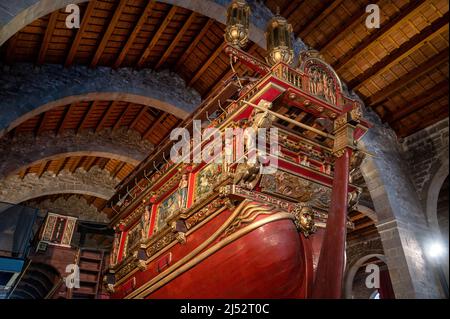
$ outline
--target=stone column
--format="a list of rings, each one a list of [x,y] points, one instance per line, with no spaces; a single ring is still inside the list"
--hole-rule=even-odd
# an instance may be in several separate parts
[[[364,138],[361,146],[374,155],[366,158],[361,167],[362,173],[373,201],[378,218],[377,228],[379,230],[394,291],[396,298],[440,298],[439,291],[432,265],[425,255],[427,240],[431,238],[431,233],[427,226],[424,210],[413,185],[406,162],[403,157],[394,132],[381,124],[379,118],[371,112],[364,116],[369,118],[374,125]]]

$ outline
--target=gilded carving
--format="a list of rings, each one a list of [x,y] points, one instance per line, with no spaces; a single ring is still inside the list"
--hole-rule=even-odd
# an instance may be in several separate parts
[[[303,233],[305,237],[307,237],[316,231],[316,228],[314,220],[314,215],[310,207],[303,205],[296,205],[292,213],[294,215],[295,219],[295,224],[298,230]]]
[[[172,232],[170,232],[158,240],[154,243],[149,246],[146,250],[147,257],[150,257],[156,253],[169,244],[174,240],[175,240],[175,234]]]
[[[264,175],[261,180],[260,187],[261,185],[261,191],[286,196],[301,202],[306,202],[321,209],[326,209],[329,207],[331,198],[331,189],[319,184],[289,173],[279,170],[273,175]]]

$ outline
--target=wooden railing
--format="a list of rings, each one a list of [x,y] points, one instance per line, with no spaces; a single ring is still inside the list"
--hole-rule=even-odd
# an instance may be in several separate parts
[[[304,85],[303,84],[305,76],[301,73],[289,67],[288,65],[281,63],[277,65],[272,69],[273,75],[283,80],[300,89],[303,89]]]

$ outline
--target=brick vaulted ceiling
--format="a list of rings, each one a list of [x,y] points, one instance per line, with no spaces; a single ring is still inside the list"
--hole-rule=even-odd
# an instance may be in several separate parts
[[[449,5],[447,0],[388,0],[370,1],[381,7],[381,24],[379,29],[367,29],[364,23],[368,1],[317,0],[267,0],[263,3],[274,13],[278,8],[293,26],[295,34],[309,46],[320,51],[326,61],[331,64],[350,89],[355,90],[371,108],[403,138],[448,116],[448,13]],[[67,29],[65,23],[66,13],[61,9],[36,20],[11,37],[0,49],[0,58],[3,63],[31,62],[37,65],[51,63],[65,66],[84,65],[91,67],[105,66],[113,68],[129,67],[137,69],[148,68],[157,70],[172,69],[205,98],[231,73],[227,56],[222,52],[224,25],[200,14],[183,8],[155,1],[139,0],[96,0],[80,4],[81,24],[79,29]],[[15,128],[9,135],[28,133],[38,135],[45,131],[61,134],[64,130],[97,130],[108,128],[112,130],[122,127],[135,130],[156,146],[179,121],[175,116],[158,110],[124,102],[98,101],[87,101],[69,105],[63,105],[34,117]],[[56,172],[65,169],[89,168],[96,164],[104,167],[121,180],[132,169],[132,165],[115,160],[100,158],[62,158],[23,168],[18,174],[39,173],[49,170]],[[265,51],[254,43],[248,43],[246,50],[263,60]],[[252,74],[239,64],[236,69],[239,74]]]

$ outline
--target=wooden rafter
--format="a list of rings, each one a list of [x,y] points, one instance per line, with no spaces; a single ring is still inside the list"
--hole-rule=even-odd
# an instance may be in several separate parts
[[[141,56],[137,64],[138,67],[143,67],[145,63],[153,48],[155,47],[159,40],[161,36],[164,32],[166,28],[172,20],[172,19],[176,13],[177,9],[177,7],[176,6],[172,6],[164,20],[158,29],[153,36],[151,40]]]
[[[74,161],[69,169],[69,170],[71,173],[75,172],[75,171],[78,167],[78,166],[84,159],[84,157],[82,156],[78,157],[76,157]]]
[[[29,168],[26,168],[22,170],[19,172],[19,176],[21,180],[22,178],[22,181],[28,172]]]
[[[323,10],[325,8],[331,5],[332,5],[333,0],[326,0],[322,1],[321,0],[322,5],[321,10],[314,14],[309,15],[308,18],[304,19],[301,24],[297,24],[293,26],[294,28],[294,34],[298,37],[304,38],[303,37],[304,31],[304,28],[313,23],[322,16]],[[293,13],[297,11],[293,11]],[[341,0],[336,0],[339,1]],[[298,29],[300,30],[295,30]]]
[[[86,112],[85,113],[83,117],[76,130],[77,134],[79,134],[86,122],[89,118],[92,113],[95,109],[96,105],[96,101],[93,101]]]
[[[210,19],[208,19],[208,20],[205,24],[201,30],[194,39],[180,58],[177,63],[175,67],[177,69],[184,63],[186,59],[191,53],[195,48],[199,42],[204,36],[214,22],[214,20]]]
[[[309,23],[299,32],[299,36],[303,39],[304,39],[323,22],[323,20],[327,18],[329,14],[335,11],[337,7],[339,7],[343,1],[344,0],[336,0],[331,3],[331,4],[327,6],[325,10],[321,11],[320,12],[318,16],[317,16]]]
[[[45,61],[45,59],[46,53],[48,49],[50,41],[56,25],[58,14],[59,14],[59,10],[53,12],[50,16],[49,20],[44,37],[43,41],[42,41],[37,61],[37,64],[42,65]]]
[[[355,231],[366,228],[372,226],[374,226],[374,222],[373,220],[369,220],[369,221],[364,222],[360,224],[356,225],[353,231]]]
[[[127,105],[121,113],[119,117],[117,119],[112,128],[112,131],[114,131],[118,129],[119,128],[123,118],[129,113],[132,107],[132,103],[128,103]]]
[[[51,161],[45,161],[41,163],[37,173],[38,178],[39,178],[43,175]]]
[[[114,30],[127,3],[127,0],[120,0],[120,1],[117,7],[105,33],[102,38],[102,39],[98,47],[90,64],[91,67],[95,67],[97,64],[107,44],[110,37]]]
[[[88,159],[86,163],[84,164],[86,171],[88,171],[93,167],[95,163],[98,158],[94,156],[90,156],[92,157],[88,157]]]
[[[94,196],[89,196],[87,200],[86,198],[86,201],[89,206],[93,204],[92,203],[98,198]]]
[[[58,124],[55,134],[57,136],[61,134],[64,129],[67,122],[72,111],[73,111],[74,105],[72,104],[67,107],[66,106],[61,117]]]
[[[100,158],[98,162],[97,161],[97,165],[99,165],[102,170],[104,170],[108,164],[111,160],[112,159],[104,158]],[[99,161],[100,163],[100,164],[98,163]]]
[[[68,161],[69,159],[69,157],[65,157],[67,158],[61,159],[60,158],[59,163],[56,168],[54,172],[57,177],[61,171]]]
[[[116,178],[116,177],[124,167],[127,164],[124,162],[118,162],[117,166],[114,169],[111,173],[112,178]]]
[[[155,66],[155,69],[158,70],[164,63],[178,44],[180,40],[184,35],[185,33],[189,28],[197,16],[196,12],[192,12],[186,21],[184,22],[183,26],[172,41],[171,43]]]
[[[49,114],[50,112],[49,111],[42,113],[40,116],[38,123],[36,127],[35,134],[37,136],[41,134],[45,128],[45,126],[48,120]]]
[[[95,129],[95,133],[96,133],[101,130],[101,129],[110,115],[112,111],[113,113],[116,103],[117,103],[116,101],[112,101],[108,107],[106,109],[102,115],[100,122],[98,124]]]
[[[209,67],[220,54],[222,53],[225,46],[225,42],[222,42],[209,57],[196,73],[194,75],[191,79],[188,84],[188,86],[192,86],[192,84],[196,82]]]
[[[402,45],[394,50],[388,55],[358,76],[352,79],[348,84],[349,90],[357,90],[362,86],[364,82],[374,75],[383,71],[407,56],[425,43],[429,41],[438,34],[440,34],[444,29],[448,29],[449,14],[448,12],[438,19]]]
[[[105,208],[108,202],[109,201],[103,200],[103,203],[97,207],[97,210],[101,213]]]
[[[12,64],[14,59],[14,53],[19,36],[19,33],[17,33],[9,39],[6,44],[5,62],[8,64]]]
[[[330,48],[335,47],[338,42],[345,36],[349,34],[357,25],[363,23],[364,19],[365,19],[367,14],[365,10],[366,10],[366,5],[362,5],[356,13],[352,15],[350,19],[348,19],[329,36],[328,36],[326,41],[322,44],[318,44],[315,48],[323,53],[327,52]]]
[[[146,139],[153,133],[156,128],[158,122],[161,122],[165,120],[169,117],[170,114],[169,113],[165,113],[161,118],[154,118],[146,131],[143,133],[142,138],[142,139]]]
[[[129,130],[133,129],[135,125],[136,125],[147,110],[147,108],[146,106],[142,106],[141,110],[139,112],[135,117],[130,125],[128,129]]]
[[[287,6],[285,7],[281,13],[282,16],[285,17],[290,17],[295,10],[299,8],[303,3],[305,1],[293,0],[291,1],[289,1]]]
[[[407,18],[415,12],[424,2],[424,0],[413,0],[404,8],[400,8],[398,14],[388,21],[383,23],[380,28],[373,32],[368,36],[363,39],[358,45],[350,50],[343,56],[337,61],[333,63],[333,67],[337,70],[339,70],[354,57],[364,50],[368,48],[371,44],[375,43],[394,28],[402,21]]]
[[[399,137],[406,137],[414,133],[435,123],[449,116],[449,106],[448,104],[442,107],[441,107],[439,111],[437,112],[430,113],[419,121],[414,126],[410,127],[404,127],[398,128],[399,130],[399,134],[398,132]]]
[[[157,1],[153,0],[148,2],[141,15],[133,30],[130,34],[125,45],[122,49],[113,66],[113,68],[117,68],[121,65],[137,36],[147,20],[156,2]]]
[[[91,16],[94,10],[96,4],[96,0],[93,0],[89,1],[86,9],[84,13],[80,27],[77,32],[70,49],[66,58],[65,65],[67,67],[71,65],[72,65],[75,56],[84,33],[88,25],[90,16]]]
[[[404,105],[399,107],[397,111],[392,115],[385,120],[392,125],[397,122],[410,115],[422,108],[430,104],[437,99],[439,99],[443,96],[448,95],[449,80],[446,79],[426,91],[413,99],[415,100],[411,103],[407,103]]]
[[[396,92],[410,83],[428,72],[432,69],[448,61],[449,56],[447,51],[445,48],[443,51],[436,55],[432,57],[428,60],[409,72],[405,75],[387,86],[373,95],[368,99],[368,105],[374,106],[382,103],[386,99]]]

